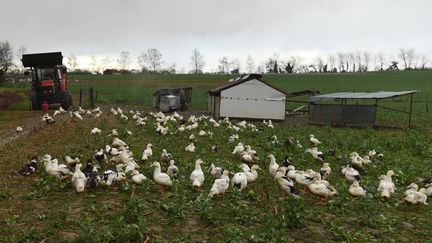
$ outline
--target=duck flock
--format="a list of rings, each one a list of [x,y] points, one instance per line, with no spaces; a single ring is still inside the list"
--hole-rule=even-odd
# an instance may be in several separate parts
[[[64,155],[64,163],[48,154],[39,157],[35,156],[19,170],[19,175],[28,176],[38,171],[39,166],[43,168],[48,175],[56,177],[61,181],[71,180],[76,192],[95,191],[99,187],[111,187],[127,181],[138,185],[142,184],[147,180],[147,176],[138,171],[141,167],[150,165],[154,168],[152,178],[159,187],[161,192],[177,183],[183,183],[178,179],[180,174],[189,175],[190,184],[193,189],[204,192],[204,182],[206,178],[213,181],[211,188],[207,189],[209,199],[218,194],[223,197],[225,192],[231,187],[240,191],[257,181],[261,168],[266,162],[261,162],[257,151],[253,149],[251,145],[244,144],[237,132],[248,130],[254,133],[259,133],[266,129],[276,132],[271,119],[256,125],[245,121],[235,122],[227,118],[217,121],[213,118],[205,115],[198,116],[192,115],[186,118],[175,112],[171,115],[167,115],[161,112],[151,112],[147,114],[137,111],[124,112],[119,108],[111,108],[107,115],[114,117],[123,121],[134,119],[136,126],[153,127],[155,132],[162,136],[170,136],[174,139],[181,133],[185,134],[189,140],[184,146],[184,153],[195,153],[197,148],[195,143],[200,137],[212,139],[215,132],[225,130],[232,135],[227,136],[226,142],[233,147],[229,154],[238,157],[238,171],[230,171],[212,163],[203,171],[202,165],[206,163],[201,159],[197,159],[194,163],[194,168],[191,172],[177,167],[176,160],[168,148],[162,148],[162,152],[159,156],[153,153],[153,143],[148,143],[143,150],[142,155],[137,159],[126,142],[121,139],[117,130],[103,131],[96,127],[89,131],[90,136],[107,136],[113,139],[102,148],[97,148],[89,159],[82,165],[80,156]],[[339,194],[329,181],[333,175],[330,163],[326,162],[326,157],[331,156],[337,157],[335,148],[324,153],[318,149],[323,144],[312,133],[309,137],[309,145],[307,149],[292,137],[281,143],[276,134],[270,137],[269,144],[282,144],[302,150],[310,154],[317,163],[322,163],[322,168],[318,171],[308,168],[301,170],[294,166],[293,159],[287,156],[278,163],[274,155],[270,153],[266,156],[269,160],[268,167],[269,174],[263,174],[289,196],[298,197],[300,189],[320,197],[322,202]],[[373,192],[368,192],[361,187],[364,168],[370,166],[376,160],[382,160],[384,155],[372,149],[367,155],[361,156],[355,151],[345,157],[350,159],[350,163],[340,169],[340,173],[350,184],[348,191],[354,197],[361,197]],[[413,204],[427,204],[427,198],[432,196],[432,180],[425,179],[420,182],[424,185],[421,189],[416,183],[410,184],[405,192],[403,201]],[[86,110],[79,107],[77,111],[69,112],[61,108],[55,111],[52,116],[46,114],[42,116],[42,121],[46,123],[55,123],[54,117],[61,115],[81,121],[85,118],[92,119],[99,118],[104,113],[101,108]],[[383,199],[388,199],[394,196],[396,188],[392,178],[395,174],[392,169],[380,176],[376,191]],[[214,144],[207,150],[224,156],[218,144]],[[24,130],[19,126],[16,133],[20,133]],[[126,130],[126,134],[133,135],[132,131]],[[206,128],[206,131],[198,128]]]

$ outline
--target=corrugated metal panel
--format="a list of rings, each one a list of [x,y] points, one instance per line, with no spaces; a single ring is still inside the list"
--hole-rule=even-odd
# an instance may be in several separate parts
[[[387,91],[371,92],[342,92],[327,94],[319,95],[310,97],[310,102],[327,101],[331,101],[337,99],[382,99],[395,97],[405,95],[412,94],[418,92],[415,90],[411,90],[413,91],[403,91],[391,92]]]
[[[365,126],[374,126],[375,124],[377,107],[372,105],[341,105],[319,104],[311,104],[310,108],[309,121],[310,123],[323,124],[340,124],[344,125]]]

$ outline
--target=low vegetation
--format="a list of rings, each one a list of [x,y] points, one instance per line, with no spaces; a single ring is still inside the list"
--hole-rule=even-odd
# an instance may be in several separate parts
[[[238,132],[241,142],[251,145],[262,158],[258,163],[263,170],[259,172],[258,180],[240,192],[229,188],[224,198],[216,197],[208,200],[207,196],[213,181],[207,172],[203,192],[191,188],[189,176],[194,167],[194,161],[199,158],[205,161],[204,168],[213,163],[234,172],[240,171],[238,156],[232,155],[233,144],[228,144],[228,136],[235,132],[223,128],[217,129],[201,125],[195,130],[177,135],[161,136],[155,132],[153,119],[143,127],[138,127],[130,120],[126,122],[110,116],[108,111],[99,119],[84,117],[83,121],[60,119],[53,125],[45,125],[40,129],[2,146],[0,169],[3,173],[0,179],[0,241],[82,241],[91,242],[151,240],[169,242],[197,241],[270,242],[293,240],[298,241],[420,241],[431,238],[432,216],[431,205],[419,206],[402,203],[403,194],[407,185],[420,179],[431,176],[432,150],[430,115],[426,111],[431,87],[428,83],[432,75],[431,71],[313,75],[264,75],[265,79],[288,91],[316,88],[325,93],[334,91],[422,90],[415,98],[414,128],[405,130],[336,128],[324,126],[301,126],[275,122],[275,129],[263,127],[261,122],[254,122],[263,132],[256,133],[246,130]],[[142,185],[123,183],[111,188],[99,188],[94,192],[75,193],[70,180],[60,181],[46,174],[43,169],[28,177],[19,176],[16,171],[34,155],[50,154],[61,161],[65,155],[80,155],[83,162],[90,158],[94,151],[112,142],[112,138],[105,135],[113,128],[117,128],[121,138],[129,144],[135,158],[139,158],[147,143],[154,143],[153,156],[148,162],[141,162],[140,172],[149,179]],[[226,82],[227,76],[174,75],[158,76],[114,76],[108,81],[105,76],[71,76],[71,89],[76,96],[80,87],[86,89],[92,85],[99,93],[99,102],[114,106],[117,99],[127,99],[129,104],[150,106],[152,92],[163,86],[194,86],[193,108],[206,109],[206,91]],[[298,198],[286,197],[269,174],[267,155],[273,153],[279,162],[288,154],[296,168],[320,170],[322,164],[316,162],[302,149],[270,144],[270,137],[276,134],[281,142],[291,136],[306,148],[311,132],[324,143],[318,147],[324,152],[332,148],[344,159],[327,158],[333,171],[329,180],[339,193],[324,205],[319,205],[317,197],[301,192]],[[340,168],[351,161],[347,155],[355,150],[364,156],[372,148],[384,154],[384,159],[373,161],[362,174],[362,185],[368,192],[364,198],[352,198],[348,191],[350,185],[340,173]],[[172,187],[161,194],[152,179],[151,161],[157,160],[163,148],[172,153],[181,173]],[[391,169],[395,171],[396,195],[388,200],[382,200],[376,191],[380,175]],[[191,132],[197,137],[195,154],[183,151]],[[196,136],[200,129],[214,131],[213,139]],[[90,130],[95,127],[102,129],[102,135],[90,136]],[[215,143],[220,146],[220,153],[213,153],[210,148]],[[403,106],[401,100],[395,99],[390,104]],[[20,121],[16,116],[10,123]],[[126,129],[134,134],[127,136]]]

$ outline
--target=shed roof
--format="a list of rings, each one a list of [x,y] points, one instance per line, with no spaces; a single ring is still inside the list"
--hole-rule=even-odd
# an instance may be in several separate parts
[[[342,92],[319,95],[318,95],[310,97],[310,102],[326,101],[330,101],[338,99],[384,99],[396,97],[400,96],[409,95],[417,92],[417,90],[412,90],[410,91],[390,91],[368,92]]]
[[[228,89],[250,80],[256,79],[260,81],[274,89],[286,95],[287,93],[284,91],[263,80],[262,79],[262,75],[260,74],[245,74],[237,78],[231,79],[228,83],[213,89],[207,92],[211,95],[220,95],[221,91]]]

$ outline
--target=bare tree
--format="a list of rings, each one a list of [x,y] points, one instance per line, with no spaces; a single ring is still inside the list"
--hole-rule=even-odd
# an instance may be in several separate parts
[[[278,60],[277,60],[273,58],[270,58],[266,61],[265,66],[268,73],[279,73],[279,69]]]
[[[327,57],[328,69],[331,71],[329,72],[334,72],[334,71],[336,67],[335,68],[336,61],[336,57],[334,55],[330,55]]]
[[[384,67],[385,59],[386,59],[384,54],[381,52],[380,52],[376,54],[377,61],[379,65],[378,71],[384,71]]]
[[[256,71],[256,72],[261,74],[265,73],[266,67],[265,69],[265,65],[262,61],[261,64],[257,66]]]
[[[219,59],[219,64],[218,69],[220,73],[228,74],[230,70],[231,64],[231,62],[230,62],[228,57],[227,56],[223,56],[223,57]]]
[[[413,68],[413,66],[412,66],[416,58],[416,51],[412,48],[407,49],[401,48],[398,53],[397,55],[399,59],[403,62],[405,71],[406,70],[409,70]]]
[[[426,55],[422,55],[420,58],[420,67],[422,70],[426,69],[426,66],[429,61]]]
[[[295,73],[299,66],[300,66],[301,58],[298,56],[291,56],[287,59],[289,60],[285,63],[284,62],[285,67],[284,68],[287,73]]]
[[[366,51],[365,51],[362,53],[363,57],[363,64],[362,68],[361,68],[363,72],[367,72],[368,70],[371,57],[371,53]]]
[[[1,70],[6,73],[9,69],[9,68],[13,66],[13,52],[12,47],[8,41],[1,41],[0,44],[0,70]]]
[[[101,61],[100,69],[103,71],[107,69],[109,66],[110,68],[111,62],[111,56],[105,56]]]
[[[168,67],[167,69],[168,73],[173,74],[177,73],[176,72],[176,70],[177,64],[174,62],[172,62]]]
[[[157,49],[153,48],[149,49],[148,49],[146,53],[142,52],[138,57],[138,61],[144,72],[146,70],[144,69],[149,69],[152,73],[157,73],[160,68],[161,68],[162,62],[162,55]]]
[[[249,55],[248,56],[246,62],[246,68],[249,73],[253,73],[255,68],[255,66],[253,58]]]
[[[236,74],[240,73],[241,66],[240,62],[238,58],[233,58],[235,59],[232,59],[230,64],[232,69],[231,72],[231,73]]]
[[[361,51],[357,50],[358,51],[353,52],[353,59],[354,57],[353,66],[353,72],[357,72],[355,71],[361,72],[362,70],[362,55]],[[356,68],[357,66],[357,70]]]
[[[92,55],[90,58],[90,64],[89,62],[90,66],[90,71],[93,72],[95,71],[97,64],[97,60],[96,56]]]
[[[127,70],[132,61],[131,60],[130,53],[127,51],[122,51],[118,59],[117,58],[117,62],[121,70]]]
[[[324,72],[324,68],[326,65],[324,62],[323,58],[321,56],[317,56],[315,60],[315,65],[317,69],[315,69],[316,71],[320,73],[323,72]]]
[[[0,43],[0,83],[4,82],[6,79],[5,74],[8,72],[9,68],[13,66],[13,53],[12,48],[9,42],[7,41],[3,41],[1,42]]]
[[[344,72],[347,71],[344,66],[347,58],[346,59],[346,54],[342,52],[338,52],[337,55],[338,59],[338,63],[340,72]]]
[[[203,56],[198,49],[195,48],[192,53],[191,60],[191,65],[193,69],[193,73],[197,74],[203,72],[203,68],[205,64],[204,58]]]
[[[21,68],[22,69],[24,68],[22,63],[21,61],[23,54],[27,53],[27,49],[26,47],[21,45],[17,50],[16,52],[17,66]]]
[[[71,71],[75,71],[78,66],[78,64],[77,57],[73,54],[72,54],[68,57],[67,61],[68,67]]]

